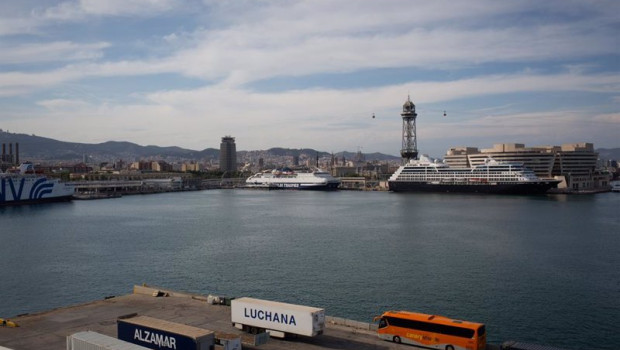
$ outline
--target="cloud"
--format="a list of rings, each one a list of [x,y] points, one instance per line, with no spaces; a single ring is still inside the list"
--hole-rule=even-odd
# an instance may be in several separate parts
[[[599,114],[592,117],[592,120],[596,122],[605,123],[609,123],[611,127],[620,127],[620,113],[609,113],[605,114]],[[613,125],[613,124],[617,124],[618,125]]]
[[[416,93],[412,96],[419,107],[436,102],[500,93],[509,93],[535,87],[541,91],[572,88],[595,89],[601,77],[574,76],[567,74],[552,76],[518,75],[512,76],[488,76],[449,82],[417,82],[366,89],[339,90],[329,89],[298,90],[279,93],[266,93],[248,90],[211,86],[190,90],[159,91],[141,96],[133,103],[122,105],[105,102],[96,104],[66,99],[42,100],[38,104],[48,109],[45,119],[66,125],[62,139],[75,138],[77,131],[70,128],[87,123],[88,130],[80,130],[80,137],[103,140],[106,134],[144,144],[160,144],[176,137],[176,145],[196,149],[215,147],[214,140],[223,135],[232,134],[247,148],[292,147],[313,147],[337,150],[355,150],[358,146],[390,153],[388,146],[398,148],[401,124],[399,113],[407,88]],[[594,135],[600,133],[597,129],[614,129],[620,122],[617,114],[592,115],[588,110],[557,110],[546,112],[520,112],[508,114],[499,109],[483,111],[466,119],[433,119],[424,114],[424,122],[419,124],[420,137],[425,142],[453,140],[456,144],[448,144],[441,147],[457,146],[459,138],[478,137],[479,144],[499,142],[549,143],[579,140],[578,135],[586,130]],[[41,128],[48,121],[34,125],[34,132],[42,134]],[[372,112],[377,114],[377,119],[371,119]]]
[[[352,72],[380,68],[394,68],[409,67],[450,69],[493,62],[531,62],[569,58],[580,58],[600,54],[616,54],[617,40],[605,27],[593,27],[591,21],[534,23],[528,26],[502,25],[485,18],[492,15],[517,16],[513,11],[524,10],[517,6],[496,5],[484,6],[480,3],[457,5],[449,11],[445,10],[446,4],[422,6],[415,11],[421,15],[412,17],[410,12],[403,11],[404,2],[373,3],[363,2],[354,6],[345,3],[305,2],[294,2],[289,6],[277,6],[261,8],[250,18],[241,13],[238,20],[223,28],[202,29],[195,32],[193,45],[172,55],[167,60],[177,62],[184,75],[209,79],[224,79],[231,85],[242,85],[249,82],[281,76],[301,77],[316,74]],[[480,26],[487,20],[492,25]],[[458,12],[459,21],[452,21]]]
[[[81,111],[88,108],[93,107],[84,101],[64,99],[53,99],[51,100],[46,100],[38,101],[37,104],[46,108],[52,111],[60,111],[65,112],[75,110],[79,110]]]
[[[93,18],[102,17],[150,17],[178,11],[185,12],[179,9],[191,8],[191,2],[180,0],[86,0],[64,1],[51,6],[47,6],[48,2],[33,0],[35,1],[10,1],[0,2],[0,36],[5,36],[25,34],[47,37],[45,28],[65,23],[83,22]]]
[[[53,61],[64,58],[78,63],[51,70],[40,70],[41,86],[48,87],[51,81],[63,82],[95,76],[123,76],[174,73],[211,82],[217,81],[230,87],[240,87],[249,83],[276,77],[302,77],[318,74],[338,74],[385,68],[452,69],[491,62],[533,62],[564,57],[577,58],[590,55],[617,53],[617,39],[611,35],[601,35],[605,27],[600,25],[593,27],[591,21],[574,21],[570,23],[549,21],[526,26],[501,25],[490,19],[494,16],[517,16],[528,8],[522,5],[491,2],[454,3],[443,1],[417,4],[413,18],[407,8],[408,3],[400,1],[374,2],[361,2],[353,6],[347,3],[324,1],[297,1],[282,3],[246,3],[231,10],[231,2],[206,2],[214,12],[211,16],[223,15],[225,24],[221,27],[196,28],[193,33],[170,33],[162,38],[163,52],[168,48],[174,51],[162,57],[144,56],[136,59],[119,61],[111,57],[103,57],[103,48],[114,47],[115,43],[101,42],[77,44],[69,41],[8,46],[2,49],[10,54],[0,59],[0,63]],[[43,20],[75,20],[95,16],[153,15],[181,6],[172,0],[98,1],[94,0],[64,2],[34,13]],[[33,75],[25,85],[36,89],[37,77]],[[4,93],[25,90],[3,86]],[[22,77],[28,73],[8,72]],[[99,58],[100,63],[83,62]],[[490,25],[481,26],[487,20]]]
[[[197,149],[208,146],[208,138],[232,134],[256,147],[328,145],[336,149],[373,144],[384,148],[393,141],[398,149],[400,125],[399,109],[409,91],[418,107],[467,100],[476,112],[450,126],[449,119],[427,121],[419,127],[429,133],[425,137],[439,139],[454,128],[468,135],[526,137],[529,130],[542,130],[540,136],[553,132],[576,133],[565,128],[587,120],[596,127],[617,126],[617,115],[599,103],[603,100],[617,104],[620,87],[620,75],[616,65],[606,63],[618,55],[617,24],[620,20],[620,2],[603,0],[587,5],[578,1],[512,2],[484,1],[360,1],[353,3],[322,0],[302,1],[120,1],[75,0],[34,6],[0,4],[0,35],[13,35],[2,43],[0,82],[0,104],[12,105],[12,98],[31,105],[9,122],[11,129],[26,125],[40,135],[48,130],[74,138],[78,131],[65,132],[54,125],[90,125],[81,137],[106,140],[107,135],[158,145],[164,140]],[[547,92],[559,96],[567,92],[587,92],[573,110],[564,105],[552,112],[534,110],[532,106],[507,102],[511,94],[534,94],[544,101]],[[298,88],[260,90],[279,80],[291,81]],[[24,114],[44,119],[37,125],[19,121]],[[70,89],[77,84],[98,96],[91,98]],[[113,87],[121,84],[129,92],[121,97]],[[123,30],[131,30],[131,40],[117,35]],[[345,81],[354,76],[357,82],[369,77],[362,85]],[[376,78],[385,71],[392,75],[391,79]],[[373,121],[369,116],[374,112],[379,117]],[[358,85],[373,88],[349,88]]]
[[[100,42],[88,44],[81,44],[68,41],[57,41],[57,42],[29,44],[21,44],[8,48],[0,44],[0,48],[3,53],[0,57],[0,64],[25,64],[45,62],[79,61],[96,59],[103,56],[102,50],[110,46],[110,44],[105,42]]]
[[[94,0],[63,1],[60,4],[40,10],[34,11],[35,17],[45,20],[80,21],[92,16],[147,16],[159,13],[173,9],[179,2],[172,0],[108,0],[104,1]]]

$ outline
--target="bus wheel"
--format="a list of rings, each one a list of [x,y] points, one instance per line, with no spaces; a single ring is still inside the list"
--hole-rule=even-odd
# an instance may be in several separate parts
[[[401,338],[398,336],[394,336],[393,338],[393,342],[398,343],[400,344],[401,342]]]
[[[451,345],[447,345],[445,349],[448,350],[454,350],[454,347]]]

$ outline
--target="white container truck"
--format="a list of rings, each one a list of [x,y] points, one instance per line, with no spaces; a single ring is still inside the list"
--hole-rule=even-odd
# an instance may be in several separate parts
[[[322,334],[325,327],[325,316],[324,309],[320,308],[263,300],[252,298],[244,297],[231,300],[231,319],[233,324],[236,328],[256,334],[266,331],[272,336],[282,338],[289,334],[299,335],[311,337]]]

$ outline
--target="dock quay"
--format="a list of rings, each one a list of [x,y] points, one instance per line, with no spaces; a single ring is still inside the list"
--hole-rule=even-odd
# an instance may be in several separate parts
[[[194,327],[214,332],[216,337],[228,338],[237,337],[241,339],[242,349],[275,350],[291,350],[346,349],[365,350],[415,349],[415,347],[385,341],[378,338],[376,332],[376,324],[362,322],[335,317],[326,316],[324,334],[310,338],[302,336],[286,339],[269,338],[265,333],[254,335],[243,332],[234,327],[231,322],[231,313],[230,298],[194,294],[168,290],[143,284],[134,286],[132,294],[106,297],[101,300],[30,314],[19,315],[10,319],[14,326],[10,327],[0,327],[0,349],[24,350],[37,349],[67,349],[67,336],[81,332],[90,331],[117,338],[117,321],[128,317],[145,316]],[[486,350],[501,350],[499,345],[487,344]],[[542,346],[534,349],[557,350],[561,349]],[[216,345],[216,349],[221,349],[221,345]]]
[[[402,349],[402,345],[394,344],[378,339],[370,324],[330,317],[326,318],[325,334],[313,338],[281,339],[269,338],[265,344],[251,345],[253,335],[241,331],[233,327],[231,321],[230,306],[210,303],[209,296],[198,295],[167,290],[151,286],[135,285],[132,294],[115,297],[109,297],[88,303],[60,308],[43,312],[16,316],[10,319],[19,327],[0,327],[0,348],[4,347],[15,350],[48,349],[66,349],[66,337],[72,334],[84,331],[91,331],[117,338],[117,320],[128,315],[142,315],[201,328],[224,334],[236,334],[242,339],[242,349],[279,350],[344,349],[366,350],[375,349]]]
[[[114,198],[120,197],[124,195],[145,194],[194,190],[201,189],[195,181],[189,181],[180,177],[171,177],[173,178],[130,180],[85,181],[75,182],[70,183],[75,187],[74,199],[91,199]]]

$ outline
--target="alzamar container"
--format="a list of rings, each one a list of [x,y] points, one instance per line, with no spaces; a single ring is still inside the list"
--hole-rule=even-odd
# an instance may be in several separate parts
[[[213,350],[215,345],[214,332],[212,331],[195,327],[144,316],[134,316],[136,317],[118,319],[117,324],[118,338],[139,345],[152,349],[189,350]]]
[[[149,350],[147,348],[112,337],[91,331],[83,331],[67,336],[67,350]],[[1,346],[0,349],[4,349]]]
[[[231,320],[235,327],[255,334],[266,331],[272,336],[284,338],[287,334],[301,335],[311,337],[322,334],[325,327],[325,314],[324,309],[319,308],[278,302],[244,297],[231,300]]]

